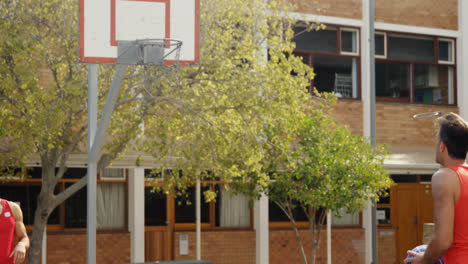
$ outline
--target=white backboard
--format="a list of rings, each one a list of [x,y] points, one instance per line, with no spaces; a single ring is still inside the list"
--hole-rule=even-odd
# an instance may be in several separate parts
[[[199,59],[199,16],[200,0],[79,0],[79,61],[86,63],[117,63],[117,49],[118,41],[123,40],[131,41],[145,39],[174,39],[182,41],[182,46],[180,52],[179,63],[183,65],[198,63]],[[171,53],[165,60],[165,64],[174,64],[175,53]]]

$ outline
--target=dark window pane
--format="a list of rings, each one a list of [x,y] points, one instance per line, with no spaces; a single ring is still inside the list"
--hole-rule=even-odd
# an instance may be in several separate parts
[[[167,215],[167,196],[162,192],[154,190],[153,192],[153,187],[145,187],[145,226],[161,226],[166,225]]]
[[[346,52],[357,53],[357,35],[356,31],[348,31],[342,30],[341,33],[341,51]]]
[[[196,215],[196,194],[195,187],[187,188],[187,192],[188,196],[187,199],[179,197],[175,199],[175,219],[176,223],[196,223],[195,213]],[[208,223],[210,219],[209,218],[209,203],[206,203],[204,197],[203,192],[209,189],[209,187],[201,187],[201,223]]]
[[[42,177],[42,168],[40,167],[29,167],[31,168],[27,168],[27,175],[29,178],[36,179],[41,179]]]
[[[334,92],[339,97],[357,98],[358,94],[357,81],[357,59],[352,57],[319,55],[314,55],[313,62],[314,71],[316,74],[314,78],[314,85],[319,92]]]
[[[451,61],[451,56],[452,58],[451,51],[451,47],[449,47],[449,45],[452,46],[446,41],[440,41],[438,42],[439,48],[439,60],[442,61]]]
[[[11,185],[7,186],[3,185],[0,188],[0,198],[8,200],[14,202],[19,202],[23,215],[23,220],[25,225],[34,225],[34,217],[35,211],[37,207],[37,198],[40,192],[41,185]],[[59,224],[59,210],[57,207],[50,216],[48,220],[48,224]]]
[[[390,204],[390,197],[391,199],[390,195],[390,191],[388,188],[379,198],[378,204]]]
[[[430,62],[434,61],[434,41],[431,39],[417,39],[400,37],[392,36],[388,36],[388,57],[392,59],[404,60],[408,61],[423,61]]]
[[[381,34],[376,34],[375,37],[375,55],[385,56],[385,36]]]
[[[421,182],[431,182],[432,176],[433,175],[428,174],[430,175],[421,175],[420,178]]]
[[[272,222],[288,222],[290,221],[286,214],[285,214],[277,204],[271,201],[269,203],[269,221]],[[293,209],[293,216],[296,222],[297,221],[304,221],[308,222],[308,219],[302,207],[298,206]]]
[[[414,64],[414,70],[415,102],[429,103],[434,104],[450,104],[453,100],[453,80],[452,71],[450,71],[448,66],[431,65],[423,64]]]
[[[396,183],[416,183],[418,182],[417,175],[391,175],[392,180]]]
[[[390,208],[378,208],[376,213],[378,224],[391,224],[390,213]]]
[[[63,179],[79,179],[87,175],[87,168],[68,168],[65,172],[63,176]],[[59,169],[56,169],[56,173],[58,170]]]
[[[162,178],[162,173],[158,171],[150,169],[146,169],[145,168],[144,173],[145,178]]]
[[[87,187],[84,187],[66,200],[65,203],[66,210],[65,211],[65,228],[86,228],[87,220]],[[66,184],[66,188],[67,187],[73,184],[69,183],[71,184]]]
[[[377,63],[375,72],[376,76],[376,96],[382,97],[403,98],[409,98],[409,65],[405,64],[385,64]]]
[[[303,27],[295,27],[295,36],[293,40],[296,44],[296,50],[313,51],[330,52],[337,53],[337,35],[336,29],[330,28],[323,30],[316,31],[314,30],[307,32],[308,31],[303,32],[305,28]]]

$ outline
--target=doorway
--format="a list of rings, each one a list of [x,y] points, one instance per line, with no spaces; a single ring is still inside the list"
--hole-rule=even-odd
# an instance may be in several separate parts
[[[174,226],[173,213],[172,213],[174,206],[173,201],[167,197],[164,193],[155,191],[153,190],[153,186],[146,186],[145,189],[145,262],[164,261],[173,260],[173,240]]]
[[[431,185],[428,181],[421,183],[399,183],[393,187],[392,198],[395,221],[392,222],[396,231],[396,247],[397,263],[400,263],[407,255],[407,250],[411,249],[418,245],[422,245],[424,223],[433,223],[433,203]]]

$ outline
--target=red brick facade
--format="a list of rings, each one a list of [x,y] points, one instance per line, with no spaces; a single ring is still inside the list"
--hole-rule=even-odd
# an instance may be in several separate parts
[[[255,231],[251,230],[235,231],[237,230],[226,231],[202,231],[201,239],[202,243],[202,259],[212,261],[213,264],[255,264]],[[332,257],[333,263],[348,264],[360,264],[364,262],[365,247],[364,238],[364,230],[360,228],[332,228]],[[270,264],[301,264],[300,256],[292,229],[270,229],[269,236],[269,241],[270,245],[269,252]],[[196,259],[196,241],[195,232],[191,231],[175,233],[174,255],[176,260]],[[385,229],[386,233],[380,232],[379,238],[379,259],[379,263],[388,264],[393,264],[395,260],[395,244],[394,237],[388,231],[392,232],[394,231]],[[323,264],[327,263],[326,254],[326,231],[323,229],[320,248],[317,254],[317,264]],[[179,234],[188,234],[189,238],[189,255],[183,256],[179,255]],[[300,231],[303,238],[304,247],[308,256],[311,241],[308,235],[308,230],[305,229]]]
[[[384,0],[375,0],[375,18],[376,22],[381,22],[404,25],[425,27],[454,30],[458,30],[458,0],[448,0],[444,1],[436,0],[396,0],[392,1]],[[362,19],[362,0],[326,0],[314,1],[288,0],[297,7],[296,12],[305,13],[344,18],[358,19]]]
[[[87,255],[87,239],[86,232],[77,232],[57,233],[49,232],[47,236],[47,263],[56,264],[81,264],[86,263]],[[113,264],[130,263],[130,233],[126,232],[110,232],[108,233],[98,233],[96,241],[97,248],[96,253],[96,263],[103,264]]]
[[[442,106],[414,104],[387,103],[380,102],[376,104],[376,138],[378,143],[383,143],[396,146],[400,145],[411,146],[433,146],[435,133],[433,119],[428,118],[424,119],[414,119],[412,115],[420,113],[437,111],[450,112],[454,112],[458,113],[458,107],[450,106]],[[346,125],[351,130],[353,134],[362,135],[363,128],[362,117],[363,109],[362,102],[358,101],[350,101],[340,100],[337,104],[333,116],[342,124]]]

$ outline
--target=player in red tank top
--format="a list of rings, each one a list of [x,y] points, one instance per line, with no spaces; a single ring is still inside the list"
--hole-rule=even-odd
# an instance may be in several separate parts
[[[29,241],[23,221],[23,216],[20,207],[16,204],[0,198],[0,264],[17,264],[22,263],[25,259],[26,251],[29,246]],[[15,247],[14,244],[15,234],[17,242]]]
[[[465,162],[468,149],[468,124],[457,114],[450,113],[437,119],[439,127],[438,140],[436,147],[436,162],[444,166],[433,175],[431,180],[434,203],[434,222],[435,226],[433,236],[424,253],[418,253],[411,251],[407,252],[415,258],[406,258],[403,263],[426,264],[434,264],[439,258],[443,257],[445,264],[468,264],[468,166]]]

